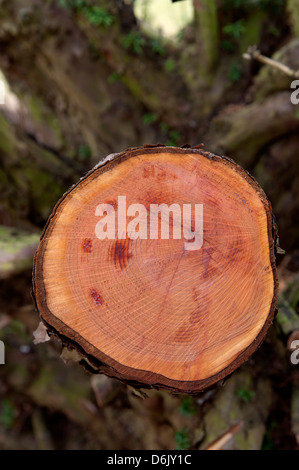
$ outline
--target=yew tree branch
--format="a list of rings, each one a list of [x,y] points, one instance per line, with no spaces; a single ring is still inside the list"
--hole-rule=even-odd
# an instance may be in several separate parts
[[[299,70],[296,71],[276,60],[270,58],[261,54],[259,50],[254,46],[250,46],[252,47],[249,47],[247,52],[243,54],[243,58],[247,60],[256,60],[267,65],[268,65],[281,71],[287,75],[293,78],[299,78]]]

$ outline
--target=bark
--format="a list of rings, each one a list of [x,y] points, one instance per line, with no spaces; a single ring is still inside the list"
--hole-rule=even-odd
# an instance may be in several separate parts
[[[285,337],[286,337],[287,347],[289,351],[292,350],[292,344],[294,340],[299,340],[299,316],[297,313],[290,305],[282,295],[279,298],[277,306],[278,306],[278,313],[276,317],[276,320],[280,327]]]
[[[212,0],[195,0],[193,1],[195,16],[195,26],[197,30],[197,38],[199,54],[199,70],[201,79],[205,80],[205,77],[211,77],[212,72],[216,66],[219,54],[219,35],[218,28],[219,30],[218,19],[216,1]]]
[[[299,4],[298,0],[288,0],[288,10],[291,18],[291,22],[293,30],[294,35],[298,37],[299,35]]]
[[[275,139],[281,138],[287,134],[298,131],[299,127],[299,121],[296,115],[294,107],[290,100],[290,92],[284,91],[270,96],[260,103],[254,102],[247,106],[241,105],[237,110],[233,107],[227,110],[227,114],[222,114],[213,120],[212,129],[210,138],[212,147],[215,152],[228,155],[235,159],[246,168],[254,168],[261,149]]]
[[[16,231],[16,229],[0,226],[0,279],[3,279],[18,273],[24,270],[32,267],[32,260],[39,243],[39,234],[32,234],[24,232]]]

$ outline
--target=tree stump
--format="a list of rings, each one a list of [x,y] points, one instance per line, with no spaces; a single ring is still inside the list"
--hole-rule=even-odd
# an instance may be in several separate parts
[[[63,196],[54,209],[45,228],[34,260],[33,281],[33,294],[37,308],[48,329],[79,350],[83,356],[100,365],[102,372],[125,382],[186,393],[197,393],[224,378],[247,360],[261,343],[273,319],[276,308],[278,285],[275,262],[276,227],[270,204],[261,188],[251,176],[229,158],[216,156],[197,147],[174,148],[158,145],[132,149],[109,156],[86,175]]]

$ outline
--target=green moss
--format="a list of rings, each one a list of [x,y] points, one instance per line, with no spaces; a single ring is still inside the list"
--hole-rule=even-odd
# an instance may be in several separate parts
[[[111,73],[108,78],[109,83],[116,83],[120,81],[120,74],[116,71],[115,71]]]
[[[241,399],[244,403],[248,403],[255,395],[255,392],[252,391],[247,389],[247,388],[242,387],[238,389],[237,389],[236,393],[237,397]]]
[[[142,53],[146,42],[144,38],[142,37],[140,33],[134,31],[130,31],[123,39],[123,46],[128,50],[138,55]]]
[[[144,88],[140,85],[138,81],[131,77],[126,74],[121,76],[121,81],[125,84],[132,94],[136,99],[142,102],[144,101],[144,96],[145,92]],[[155,109],[159,107],[159,99],[156,95],[148,93],[147,93],[146,97],[146,101],[151,109],[155,108]]]
[[[145,113],[147,114],[143,115],[143,122],[145,125],[149,125],[157,121],[157,115],[153,113]]]
[[[168,136],[168,140],[166,141],[166,145],[169,146],[177,146],[179,144],[180,136],[179,132],[174,130],[173,130],[169,132]]]
[[[0,114],[0,150],[2,150],[7,156],[12,155],[14,155],[15,151],[15,143],[14,138],[13,131],[10,124],[9,123],[1,113]]]
[[[23,232],[16,232],[16,230],[8,227],[0,226],[0,277],[6,277],[9,273],[19,272],[32,266],[32,262],[33,254],[39,242],[39,235],[35,234],[30,234]]]
[[[4,398],[0,404],[0,424],[5,427],[4,428],[8,429],[12,428],[14,421],[16,413],[15,407],[13,403],[9,400]]]
[[[164,64],[164,67],[167,72],[171,72],[174,71],[175,67],[176,67],[175,62],[172,58],[170,58],[166,60]]]
[[[166,54],[166,49],[164,45],[163,44],[162,38],[158,37],[154,38],[153,37],[150,41],[150,46],[154,53],[160,56],[165,56]]]
[[[8,254],[14,254],[19,252],[23,249],[34,244],[38,243],[39,239],[39,235],[35,234],[30,234],[23,232],[16,232],[15,228],[0,226],[0,250]]]
[[[0,184],[3,189],[8,183],[8,180],[7,175],[4,170],[0,169]]]
[[[235,39],[239,40],[245,32],[246,30],[243,19],[240,19],[236,21],[236,22],[228,24],[223,27],[223,32],[227,35]]]
[[[28,390],[29,395],[33,398],[35,402],[42,406],[52,406],[69,416],[73,421],[86,425],[90,425],[90,413],[83,408],[82,403],[89,401],[90,388],[90,384],[85,378],[82,372],[73,368],[67,369],[61,360],[58,362],[54,361],[50,361],[42,367],[40,374],[32,384]]]
[[[28,108],[31,117],[36,124],[41,124],[49,128],[53,133],[59,144],[63,144],[63,136],[60,123],[55,115],[45,104],[38,96],[34,95],[20,97]]]
[[[231,65],[229,71],[229,78],[232,83],[239,81],[242,76],[242,63],[241,63],[238,61],[234,61]]]
[[[92,152],[90,148],[87,144],[82,144],[78,149],[78,155],[80,159],[82,161],[90,159],[92,155]]]
[[[299,0],[288,0],[287,7],[290,14],[290,18],[293,30],[294,33],[296,37],[299,37]]]
[[[238,44],[239,46],[240,53],[246,52],[249,46],[254,44],[258,44],[260,40],[261,31],[263,23],[265,18],[265,15],[260,9],[253,14],[248,17],[249,18],[244,19],[244,34],[241,36]]]
[[[195,13],[195,17],[197,24],[197,30],[198,40],[201,51],[199,64],[201,73],[205,74],[207,78],[209,77],[211,72],[217,63],[219,50],[219,32],[218,23],[217,2],[214,0],[199,0],[194,1]]]
[[[22,363],[17,363],[19,364],[13,364],[9,373],[10,383],[11,384],[18,390],[23,391],[26,385],[30,379],[30,375],[29,370],[27,365]]]
[[[30,189],[35,210],[39,213],[45,218],[48,218],[49,212],[53,206],[62,195],[62,189],[60,185],[54,180],[53,176],[44,171],[37,168],[22,168],[22,174],[26,179]]]
[[[275,421],[271,421],[265,433],[262,445],[262,450],[272,450],[275,448],[275,444],[272,435],[273,431],[278,427],[278,423]]]
[[[183,429],[178,430],[175,434],[175,440],[177,444],[177,450],[184,450],[189,449],[191,445],[189,433],[188,429],[185,427],[181,428]]]
[[[82,11],[83,13],[91,25],[98,27],[98,26],[102,26],[106,28],[110,26],[111,26],[114,21],[114,17],[109,11],[105,9],[95,5],[93,6],[88,5],[84,7],[83,6]]]
[[[35,96],[34,95],[30,95],[27,101],[28,106],[32,117],[35,121],[39,123],[43,121],[44,115],[43,105],[39,99]]]

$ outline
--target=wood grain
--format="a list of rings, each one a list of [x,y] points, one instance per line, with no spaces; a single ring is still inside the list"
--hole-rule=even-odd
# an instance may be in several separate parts
[[[176,148],[160,146],[147,146],[142,148],[128,150],[97,166],[68,191],[55,207],[42,236],[35,258],[33,277],[33,295],[42,318],[50,328],[102,364],[102,369],[106,374],[126,381],[188,393],[195,393],[204,389],[232,372],[254,352],[264,337],[275,313],[278,286],[274,252],[276,228],[270,204],[262,190],[253,178],[230,159],[213,155],[198,148]],[[151,204],[203,204],[203,246],[199,250],[189,251],[184,248],[185,239],[118,239],[99,240],[95,234],[95,208],[104,202],[112,205],[117,215],[119,194],[127,197],[127,204],[139,203],[149,208]]]

